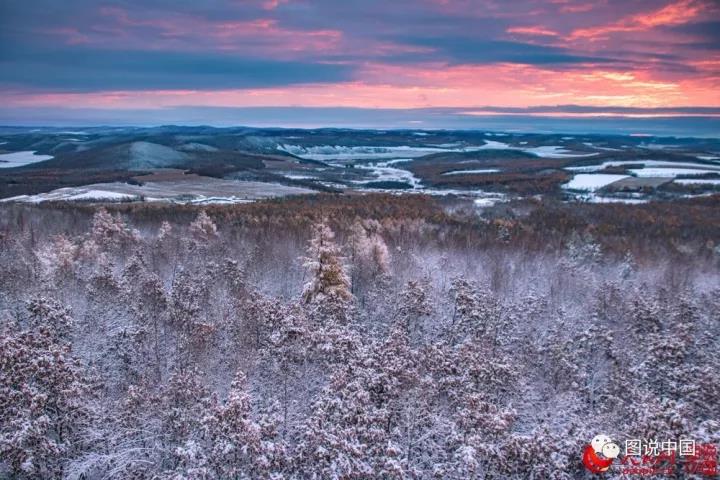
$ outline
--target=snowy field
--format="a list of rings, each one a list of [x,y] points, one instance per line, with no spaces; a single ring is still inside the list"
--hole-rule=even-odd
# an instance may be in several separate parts
[[[628,175],[604,174],[578,174],[570,181],[562,186],[564,188],[570,190],[594,191],[604,187],[622,179],[628,178]]]
[[[539,157],[546,158],[574,158],[589,157],[597,155],[599,153],[575,153],[559,146],[538,146],[540,147],[523,148],[522,151],[533,154]]]
[[[513,146],[507,143],[496,141],[486,140],[486,144],[477,149],[480,150],[516,150],[535,155],[542,158],[576,158],[589,157],[597,155],[599,153],[578,153],[568,150],[561,146],[555,146],[519,147]]]
[[[467,151],[463,149],[455,149],[451,150],[442,148],[430,147],[422,147],[400,146],[392,147],[370,146],[358,146],[352,147],[327,145],[323,146],[304,147],[295,145],[278,145],[278,150],[286,152],[304,159],[323,161],[344,160],[389,159],[402,157],[407,158],[412,158],[419,157],[431,154],[452,151]]]
[[[472,174],[478,174],[497,173],[501,171],[498,169],[475,169],[473,170],[460,170],[448,172],[443,173],[442,175],[451,175]]]
[[[641,169],[633,169],[629,171],[639,177],[675,177],[681,175],[700,175],[714,173],[720,173],[720,171],[716,169],[705,169],[683,168],[645,168]]]
[[[354,160],[400,158],[416,158],[435,153],[458,152],[469,152],[487,150],[517,150],[532,154],[542,158],[577,158],[595,156],[599,153],[576,153],[559,146],[516,147],[504,142],[492,140],[484,140],[484,144],[479,146],[465,145],[457,143],[437,144],[426,146],[336,146],[330,145],[306,147],[295,145],[279,145],[277,149],[305,159],[324,161],[339,160]]]
[[[174,181],[148,182],[141,186],[117,182],[57,189],[50,192],[33,195],[22,195],[1,200],[28,203],[39,203],[49,201],[85,201],[108,202],[127,201],[144,199],[146,201],[162,201],[178,203],[241,203],[268,198],[315,193],[315,191],[303,188],[260,182],[226,180],[188,175],[188,179]]]
[[[660,160],[624,160],[620,161],[607,161],[597,165],[570,167],[564,168],[569,171],[580,172],[594,172],[603,170],[608,167],[622,166],[627,165],[641,165],[644,167],[666,167],[671,168],[675,167],[688,168],[711,169],[720,171],[720,166],[715,167],[715,166],[699,163],[687,162],[676,162]]]
[[[720,179],[703,179],[700,178],[696,179],[675,179],[674,182],[679,184],[690,185],[698,184],[703,185],[720,185]]]
[[[409,184],[414,189],[422,188],[421,180],[408,170],[392,166],[392,165],[409,161],[407,159],[399,159],[391,161],[374,163],[363,165],[357,165],[357,168],[370,171],[370,175],[374,177],[371,181],[394,182],[401,182]],[[359,181],[358,183],[362,184],[367,183],[367,181]]]
[[[599,195],[595,193],[586,193],[575,197],[575,200],[581,202],[599,204],[624,204],[635,205],[648,203],[649,199],[637,198],[609,197]]]

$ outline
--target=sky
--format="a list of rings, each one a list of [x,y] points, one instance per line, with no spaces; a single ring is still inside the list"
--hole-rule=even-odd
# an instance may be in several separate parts
[[[572,119],[606,124],[613,119],[706,121],[712,131],[720,114],[720,0],[233,0],[0,0],[0,122],[7,124],[170,123],[309,125],[431,127],[458,125],[471,127],[479,122],[540,119],[547,124]]]

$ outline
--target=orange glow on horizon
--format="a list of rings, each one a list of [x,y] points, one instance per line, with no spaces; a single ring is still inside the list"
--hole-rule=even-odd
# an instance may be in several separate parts
[[[286,87],[219,90],[160,90],[71,93],[18,93],[7,97],[7,104],[14,106],[61,106],[72,105],[77,108],[110,108],[125,109],[185,106],[233,107],[345,107],[398,109],[440,107],[469,108],[486,105],[523,108],[539,106],[576,104],[598,107],[634,107],[645,108],[670,107],[720,106],[720,93],[712,81],[692,80],[675,81],[654,79],[646,72],[621,72],[598,69],[566,71],[561,74],[555,71],[524,65],[505,64],[489,66],[464,66],[437,68],[417,68],[382,65],[369,65],[363,75],[370,80],[327,84],[311,84]],[[388,74],[394,79],[393,83],[382,82],[381,78]]]

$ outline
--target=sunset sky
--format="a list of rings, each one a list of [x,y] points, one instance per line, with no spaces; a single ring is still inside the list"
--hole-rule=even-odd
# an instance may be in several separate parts
[[[437,112],[471,119],[486,116],[601,117],[720,116],[720,3],[716,0],[413,0],[209,0],[67,0],[0,0],[0,119],[3,123],[67,119],[94,121],[138,115],[157,121],[213,122],[213,115],[230,108],[237,112],[264,111],[269,122],[293,109],[299,112],[375,110],[386,116],[394,111]]]

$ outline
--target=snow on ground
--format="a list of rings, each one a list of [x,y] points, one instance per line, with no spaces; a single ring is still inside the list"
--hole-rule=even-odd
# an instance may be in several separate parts
[[[398,163],[407,162],[409,159],[397,159],[391,161],[374,163],[363,165],[356,165],[357,168],[371,171],[371,175],[375,177],[371,182],[382,181],[404,182],[411,185],[413,189],[422,188],[420,179],[411,172],[405,169],[389,166]],[[361,184],[367,183],[367,181],[355,182]]]
[[[479,150],[491,149],[492,150],[502,150],[511,149],[512,147],[508,144],[504,142],[495,141],[486,139],[485,144],[477,148]]]
[[[720,160],[720,156],[704,155],[697,155],[696,158],[703,160],[709,161]]]
[[[501,171],[498,169],[476,169],[474,170],[460,170],[448,172],[443,173],[442,175],[449,175],[470,174],[477,174],[496,173]]]
[[[575,158],[588,157],[598,155],[598,153],[574,153],[560,146],[517,147],[513,146],[506,143],[492,140],[485,140],[486,144],[467,151],[492,149],[493,150],[516,150],[532,154],[542,158]]]
[[[676,148],[680,148],[681,146],[680,145],[670,144],[647,143],[641,143],[638,147],[645,148],[655,150],[671,149]]]
[[[581,200],[591,203],[613,203],[636,204],[643,204],[648,202],[648,199],[626,198],[608,197],[604,197],[591,194],[590,195],[582,197]]]
[[[679,175],[699,175],[711,173],[719,173],[719,170],[683,168],[644,168],[642,169],[633,169],[629,171],[639,177],[675,177]]]
[[[288,174],[283,174],[284,177],[288,179],[297,180],[311,180],[319,178],[316,176],[308,175]]]
[[[504,142],[485,139],[483,145],[478,146],[466,145],[457,143],[453,144],[435,144],[427,146],[336,146],[330,145],[305,147],[296,145],[278,145],[277,149],[305,159],[325,161],[340,160],[387,159],[402,157],[407,158],[415,158],[435,153],[450,152],[469,152],[485,150],[517,150],[533,154],[539,157],[548,158],[566,158],[587,157],[596,155],[599,153],[574,153],[560,146],[516,147]]]
[[[187,178],[170,181],[149,181],[141,185],[133,185],[119,182],[94,184],[81,187],[67,187],[31,196],[24,195],[1,200],[31,203],[38,203],[46,201],[116,201],[145,199],[147,201],[163,201],[177,203],[239,203],[268,198],[311,193],[315,190],[270,183],[233,180],[187,175]]]
[[[31,164],[51,159],[54,157],[50,155],[36,155],[34,151],[21,151],[5,154],[0,154],[0,168],[12,168]]]
[[[110,202],[130,200],[137,200],[140,196],[96,189],[88,189],[80,187],[65,187],[48,192],[35,195],[23,195],[2,199],[0,202],[4,202],[15,201],[27,203],[39,203],[47,201],[105,201]]]
[[[584,145],[589,147],[592,148],[605,151],[620,151],[620,149],[599,146],[594,144],[590,142],[583,142]]]
[[[323,146],[304,147],[295,145],[279,145],[277,149],[305,159],[324,161],[337,160],[385,159],[402,157],[406,158],[419,157],[435,153],[451,151],[446,149],[433,147],[422,147],[400,146],[391,147],[371,146],[356,146],[352,147],[327,145]],[[451,150],[454,151],[464,151],[462,150]]]
[[[539,147],[523,148],[521,150],[527,153],[531,153],[543,158],[565,158],[588,157],[598,155],[598,153],[574,153],[560,146],[537,146]]]
[[[197,205],[210,204],[216,204],[218,205],[227,204],[250,203],[254,201],[245,198],[241,198],[233,196],[227,197],[213,197],[197,196],[197,197],[185,203]],[[185,202],[180,201],[176,203],[183,203]]]
[[[643,167],[683,167],[687,168],[714,169],[720,170],[720,166],[717,167],[700,163],[684,162],[677,162],[657,160],[626,160],[622,161],[607,161],[597,165],[570,167],[564,168],[569,171],[582,172],[594,172],[603,170],[607,167],[629,165],[643,165]]]
[[[398,195],[413,194],[419,194],[435,196],[455,196],[474,199],[476,206],[490,206],[499,203],[508,201],[510,199],[505,194],[480,190],[441,189],[428,188],[426,189],[391,189],[359,188],[355,191],[372,193],[381,192],[385,192]]]
[[[494,205],[504,200],[496,198],[479,198],[474,200],[474,205],[478,207],[489,207]]]
[[[605,174],[577,174],[567,183],[562,185],[562,188],[573,190],[595,191],[596,190],[604,187],[610,184],[628,177],[627,175]]]
[[[103,201],[113,201],[132,200],[137,198],[136,196],[127,194],[98,190],[88,190],[84,192],[73,194],[66,198],[67,200],[74,201],[90,200]]]
[[[701,179],[676,179],[672,181],[675,183],[687,185],[699,184],[714,185],[720,185],[720,179]]]

